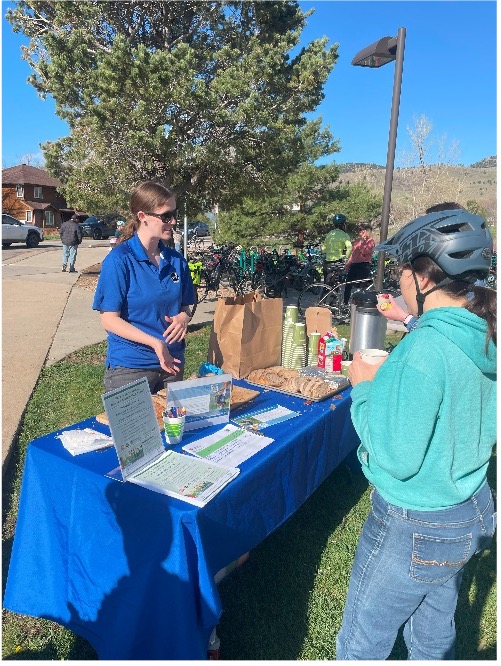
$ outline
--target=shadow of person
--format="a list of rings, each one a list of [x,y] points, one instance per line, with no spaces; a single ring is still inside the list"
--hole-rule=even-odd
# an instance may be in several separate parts
[[[66,626],[89,641],[101,659],[194,659],[205,658],[211,628],[205,629],[204,621],[210,627],[211,613],[204,605],[199,593],[197,552],[191,533],[184,528],[181,520],[177,520],[174,527],[166,496],[130,483],[116,482],[108,485],[104,492],[115,519],[110,525],[113,535],[103,533],[102,554],[102,571],[92,571],[88,583],[101,588],[100,573],[104,575],[105,569],[122,572],[111,589],[103,596],[97,608],[88,607],[88,600],[79,594],[84,589],[88,590],[85,581],[79,580],[73,595],[74,603],[67,604],[72,617]],[[178,518],[183,512],[183,507],[176,508],[171,513]]]
[[[329,476],[291,518],[251,552],[249,560],[221,583],[219,589],[224,611],[216,632],[221,641],[221,654],[225,660],[293,660],[304,658],[301,653],[308,630],[308,614],[311,595],[327,541],[333,538],[334,531],[349,518],[351,509],[355,506],[369,485],[361,472],[353,473],[344,462]],[[332,659],[334,652],[334,638],[340,624],[345,598],[339,600],[339,617],[333,616],[331,645],[325,647],[325,654],[315,659]],[[346,565],[339,575],[345,574],[347,591],[350,567]]]

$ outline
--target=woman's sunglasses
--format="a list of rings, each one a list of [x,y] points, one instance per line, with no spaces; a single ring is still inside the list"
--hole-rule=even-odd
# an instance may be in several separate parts
[[[157,218],[161,219],[163,223],[166,223],[172,220],[177,220],[178,211],[177,207],[176,209],[159,214],[157,213],[150,212],[146,212],[145,214],[157,217]]]

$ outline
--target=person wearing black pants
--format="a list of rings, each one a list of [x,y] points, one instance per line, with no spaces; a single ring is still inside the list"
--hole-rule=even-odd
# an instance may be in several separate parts
[[[347,274],[346,281],[347,283],[368,278],[370,278],[371,270],[371,264],[375,243],[371,235],[372,229],[371,225],[367,223],[361,223],[356,226],[358,234],[358,238],[354,241],[351,254],[345,266],[345,271]],[[344,295],[344,305],[348,304],[352,288],[351,284],[346,285]],[[365,283],[360,283],[360,287],[364,287]]]

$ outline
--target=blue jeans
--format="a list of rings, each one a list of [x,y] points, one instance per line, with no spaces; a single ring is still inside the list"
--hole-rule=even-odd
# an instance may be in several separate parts
[[[415,660],[454,660],[455,632],[454,615],[464,567],[471,557],[488,546],[495,530],[496,517],[493,499],[488,484],[484,483],[480,490],[467,501],[447,509],[432,511],[417,511],[404,509],[386,502],[376,490],[372,490],[371,501],[372,507],[363,529],[356,551],[341,628],[337,638],[336,658],[340,660],[384,660],[389,656],[400,627],[404,625],[404,638],[408,651],[408,658]]]
[[[75,262],[77,254],[77,250],[78,246],[76,245],[63,245],[63,258],[62,263],[65,268],[69,260],[69,269],[74,271]]]

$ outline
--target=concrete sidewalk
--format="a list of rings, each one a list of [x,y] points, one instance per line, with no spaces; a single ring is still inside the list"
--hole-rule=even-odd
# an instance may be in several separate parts
[[[51,365],[82,347],[106,340],[106,334],[100,323],[98,314],[92,310],[93,290],[80,288],[76,284],[82,271],[103,261],[110,247],[107,242],[85,242],[79,247],[76,265],[79,272],[70,274],[61,272],[61,244],[51,241],[38,249],[24,252],[22,248],[2,252],[2,312],[3,316],[2,337],[2,470],[3,474],[24,413],[44,365]],[[212,321],[216,302],[199,304],[192,323],[196,324]]]

